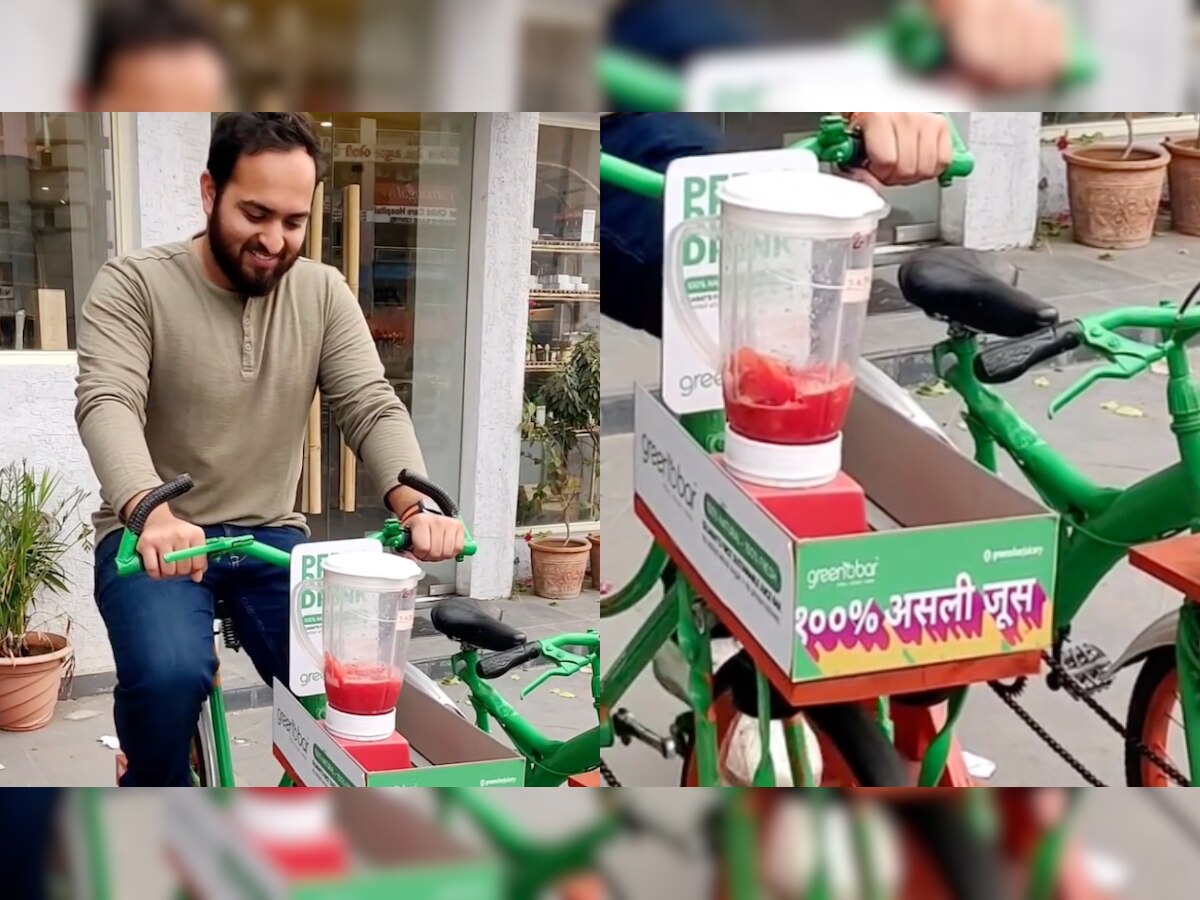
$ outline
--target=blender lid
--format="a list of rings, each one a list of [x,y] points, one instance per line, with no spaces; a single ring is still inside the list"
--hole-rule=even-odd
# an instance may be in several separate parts
[[[331,555],[325,559],[323,569],[325,573],[365,579],[392,581],[407,581],[420,580],[423,572],[419,565],[409,558],[386,552],[359,551]]]
[[[886,216],[888,205],[882,196],[867,184],[820,172],[805,172],[789,170],[755,172],[730,177],[720,186],[719,195],[722,201],[756,211],[787,215],[819,217],[842,220],[854,220]]]

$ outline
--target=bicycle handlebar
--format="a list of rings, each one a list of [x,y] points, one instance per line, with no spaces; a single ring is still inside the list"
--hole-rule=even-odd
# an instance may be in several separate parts
[[[676,112],[684,103],[684,82],[671,68],[618,49],[607,48],[597,56],[596,72],[601,88],[614,103],[644,112]],[[880,47],[904,67],[914,72],[931,73],[946,67],[950,59],[948,43],[944,32],[925,8],[912,4],[901,4],[885,25],[866,34],[867,43]],[[1056,86],[1060,89],[1078,86],[1094,78],[1099,65],[1095,53],[1073,23],[1069,29],[1067,61]]]
[[[149,516],[158,506],[184,495],[195,486],[190,475],[184,474],[152,490],[138,504],[129,518],[117,554],[116,565],[119,576],[128,576],[144,570],[143,562],[137,551],[137,544]],[[235,550],[284,568],[290,564],[290,554],[255,540],[252,535],[208,539],[204,544],[164,554],[162,562],[170,564],[203,555],[215,555]],[[413,488],[433,500],[445,516],[461,519],[457,505],[446,491],[423,476],[405,469],[397,477],[398,484]],[[380,541],[386,548],[398,552],[409,550],[412,542],[411,530],[403,525],[394,517],[389,517],[381,530],[368,536]],[[463,550],[457,559],[476,554],[477,546],[464,522],[465,538]]]
[[[817,134],[796,143],[792,147],[811,151],[822,162],[838,165],[844,168],[863,168],[869,163],[861,134],[849,128],[846,118],[837,114],[823,117]],[[600,168],[601,180],[641,195],[655,199],[661,199],[665,192],[665,176],[660,173],[608,154],[601,151]],[[974,170],[974,158],[961,139],[951,118],[947,116],[951,134],[953,153],[950,164],[938,177],[941,184],[946,187],[954,177],[965,177]]]

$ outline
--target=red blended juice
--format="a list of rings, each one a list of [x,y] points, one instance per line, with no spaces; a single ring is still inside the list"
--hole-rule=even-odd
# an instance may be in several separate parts
[[[726,416],[730,427],[743,437],[766,443],[794,445],[823,443],[835,438],[842,428],[854,389],[854,370],[844,362],[832,366],[821,364],[798,368],[771,356],[748,348],[740,348],[729,357],[723,380]]]
[[[344,662],[325,653],[324,679],[327,701],[329,705],[344,713],[360,715],[378,715],[391,712],[396,707],[402,683],[402,673],[397,667],[379,662]]]

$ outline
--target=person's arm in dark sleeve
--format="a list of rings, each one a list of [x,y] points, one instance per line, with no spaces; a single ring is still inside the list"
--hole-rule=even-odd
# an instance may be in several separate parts
[[[602,313],[630,327],[661,337],[662,315],[663,235],[663,199],[644,197],[606,182],[601,184],[601,264],[603,275]],[[721,134],[685,113],[619,113],[601,118],[601,145],[605,153],[663,173],[672,159],[720,152]]]

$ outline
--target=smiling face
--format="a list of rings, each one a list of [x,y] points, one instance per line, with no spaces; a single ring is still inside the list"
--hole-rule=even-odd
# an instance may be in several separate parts
[[[317,176],[314,161],[304,149],[269,151],[239,157],[229,180],[219,192],[210,173],[204,172],[201,181],[203,205],[208,218],[208,241],[213,258],[225,282],[222,286],[247,296],[263,296],[271,292],[300,256]]]

